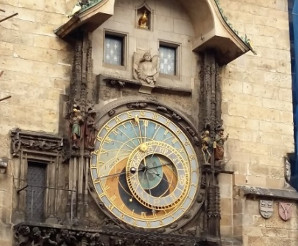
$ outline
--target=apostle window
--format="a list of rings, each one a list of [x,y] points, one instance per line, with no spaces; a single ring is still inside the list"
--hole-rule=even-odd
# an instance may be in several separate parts
[[[104,63],[113,65],[124,66],[125,64],[125,36],[120,34],[109,33],[105,33],[104,48]]]
[[[161,43],[159,47],[160,63],[160,73],[162,74],[174,76],[177,75],[177,52],[178,46],[170,44]]]

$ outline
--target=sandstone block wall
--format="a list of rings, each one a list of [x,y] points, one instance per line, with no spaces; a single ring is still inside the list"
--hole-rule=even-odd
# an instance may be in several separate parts
[[[0,156],[10,157],[10,142],[9,131],[13,128],[17,127],[25,130],[40,131],[45,131],[54,134],[58,134],[59,118],[59,105],[60,95],[65,93],[69,86],[69,78],[71,67],[72,55],[70,46],[62,40],[56,37],[53,31],[67,20],[66,14],[70,11],[73,5],[74,1],[38,1],[28,0],[24,1],[14,0],[2,0],[0,4],[0,8],[6,12],[0,12],[0,19],[15,13],[19,15],[0,23],[0,71],[4,72],[0,80],[0,98],[11,95],[10,99],[0,102]],[[18,166],[13,165],[10,159],[7,174],[0,174],[0,245],[6,246],[12,245],[11,240],[12,236],[11,231],[12,193],[15,188],[15,183],[14,174]]]
[[[283,156],[294,151],[291,76],[290,45],[287,1],[249,1],[245,0],[235,1],[222,0],[220,2],[229,21],[241,36],[248,36],[257,54],[248,53],[223,68],[223,117],[227,130],[230,134],[230,138],[227,144],[227,151],[228,165],[236,171],[236,185],[251,185],[274,188],[282,188],[284,183],[283,164]]]
[[[272,217],[265,219],[260,215],[259,210],[259,203],[253,200],[247,199],[244,206],[244,214],[240,217],[241,219],[243,230],[243,245],[263,245],[282,246],[286,245],[293,246],[297,245],[298,239],[298,217],[297,208],[293,202],[292,206],[292,218],[288,221],[283,221],[280,217],[278,213],[278,202],[285,202],[281,200],[275,200],[273,206],[274,211]]]
[[[276,189],[284,189],[284,165],[283,156],[294,151],[291,76],[290,43],[289,36],[288,7],[286,0],[272,1],[243,0],[221,0],[220,3],[228,20],[241,36],[247,36],[258,55],[248,53],[224,67],[222,72],[223,84],[223,118],[226,132],[231,134],[226,146],[227,169],[233,170],[234,174],[229,177],[225,176],[221,177],[221,187],[226,187],[229,181],[231,189],[221,189],[223,198],[221,202],[222,214],[222,229],[223,235],[234,235],[235,239],[243,240],[243,245],[298,245],[297,211],[296,204],[293,202],[293,218],[286,222],[279,218],[277,205],[279,200],[274,200],[274,215],[269,219],[263,219],[259,212],[259,199],[250,200],[233,192],[233,186],[248,185]],[[232,191],[233,196],[229,197]]]

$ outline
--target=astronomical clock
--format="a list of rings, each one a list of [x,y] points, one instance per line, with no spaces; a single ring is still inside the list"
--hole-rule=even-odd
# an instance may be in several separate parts
[[[224,148],[225,137],[222,126],[222,67],[251,49],[249,42],[245,43],[226,22],[217,1],[206,0],[192,1],[139,1],[85,0],[75,6],[73,15],[55,31],[63,50],[67,56],[66,63],[70,64],[69,57],[73,57],[70,75],[69,66],[65,66],[65,72],[52,75],[62,76],[64,89],[56,103],[57,129],[56,135],[40,132],[14,130],[11,134],[11,154],[15,160],[16,186],[14,191],[12,223],[19,223],[14,229],[14,236],[17,246],[37,245],[120,246],[218,246],[222,245],[220,235],[220,197],[218,175],[225,171]],[[167,12],[167,18],[167,22],[175,23],[172,31],[159,25]],[[193,117],[187,116],[173,108],[175,105]],[[220,31],[210,36],[210,30]],[[67,76],[71,80],[66,84]],[[44,194],[39,190],[44,187]],[[37,188],[31,191],[30,186]]]
[[[198,139],[193,126],[183,115],[170,108],[152,101],[127,102],[110,107],[99,117],[97,125],[98,129],[95,142],[95,150],[91,153],[90,170],[93,185],[96,192],[96,198],[101,205],[102,211],[122,228],[131,228],[142,230],[169,232],[179,229],[193,220],[200,207],[200,202],[197,201],[200,196],[201,170],[197,155],[197,149]]]

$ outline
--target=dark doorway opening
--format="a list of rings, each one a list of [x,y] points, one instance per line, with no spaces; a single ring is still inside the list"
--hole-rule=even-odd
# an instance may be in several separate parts
[[[44,163],[32,162],[28,161],[27,178],[27,182],[28,186],[26,190],[26,213],[27,221],[40,222],[44,220],[45,197],[46,177],[46,166]]]

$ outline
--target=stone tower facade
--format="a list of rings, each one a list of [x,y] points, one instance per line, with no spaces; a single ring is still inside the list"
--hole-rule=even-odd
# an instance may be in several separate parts
[[[192,1],[174,0],[93,0],[77,2],[72,0],[52,1],[29,1],[5,0],[0,3],[0,100],[0,161],[0,244],[5,246],[18,245],[180,245],[297,245],[298,194],[290,185],[289,155],[294,152],[294,144],[288,6],[286,0],[275,1],[219,0],[198,0]],[[117,200],[121,195],[116,186],[110,191],[99,192],[97,185],[102,177],[101,161],[106,155],[101,147],[101,132],[114,126],[111,122],[125,124],[124,113],[133,124],[150,121],[165,127],[178,127],[175,135],[190,163],[198,163],[193,174],[189,179],[195,190],[188,208],[184,195],[167,208],[165,214],[172,213],[173,222],[166,215],[159,217],[158,213],[134,215],[134,210],[122,216],[114,212],[114,206],[120,210],[121,205],[107,203],[104,197]],[[164,136],[162,140],[152,135],[152,141],[147,147],[141,144],[133,153],[145,153],[150,144],[158,143],[175,152],[178,147],[171,147]],[[129,173],[150,171],[153,167],[129,169]],[[133,222],[143,216],[146,223],[139,226]],[[173,159],[162,152],[160,161]],[[150,216],[157,216],[160,225],[156,226]],[[104,176],[119,174],[113,168]],[[147,208],[159,208],[153,201]],[[125,206],[134,205],[133,196]],[[188,184],[178,176],[177,183]],[[138,201],[145,199],[135,191]],[[175,209],[183,211],[181,216],[174,213]],[[187,141],[182,142],[179,129]],[[170,169],[164,173],[169,181]],[[192,188],[185,188],[185,193],[190,192]],[[95,175],[94,168],[101,170]],[[162,119],[170,120],[162,124]],[[155,178],[152,182],[162,182]],[[188,144],[194,147],[189,151]]]

